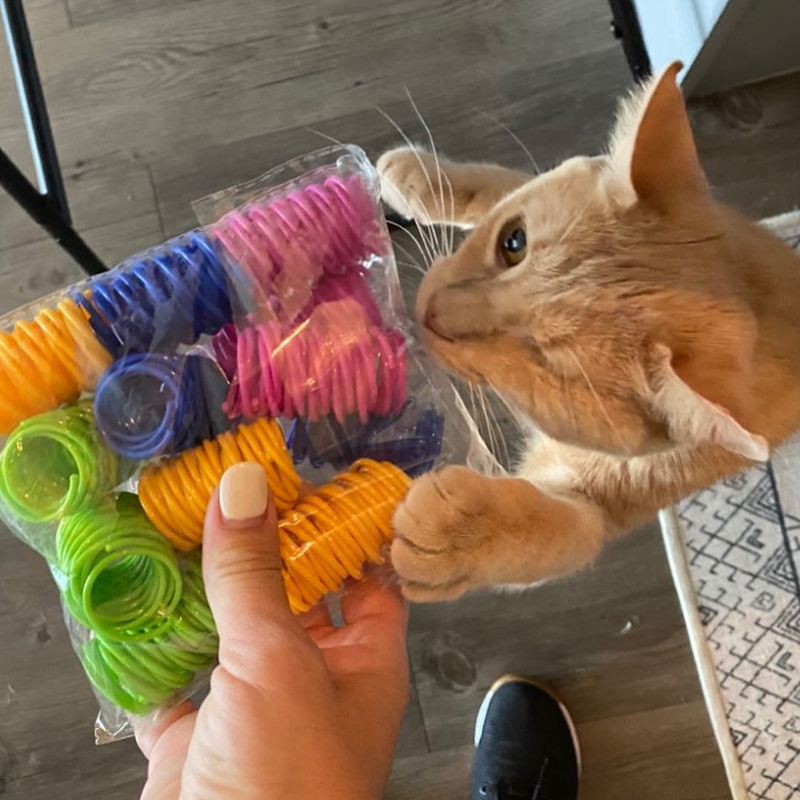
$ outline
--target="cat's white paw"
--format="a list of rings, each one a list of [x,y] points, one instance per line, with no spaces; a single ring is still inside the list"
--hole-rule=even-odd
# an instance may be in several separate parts
[[[376,166],[381,178],[381,190],[384,201],[399,214],[407,219],[423,224],[429,224],[437,215],[431,204],[431,193],[430,184],[437,180],[435,162],[433,156],[424,150],[401,147],[386,152],[380,156]]]

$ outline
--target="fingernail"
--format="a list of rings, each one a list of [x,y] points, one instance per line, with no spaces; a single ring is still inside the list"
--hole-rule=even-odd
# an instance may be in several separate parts
[[[260,464],[253,462],[244,462],[231,467],[224,473],[220,484],[219,499],[222,516],[228,522],[240,523],[255,522],[264,517],[268,503],[268,489],[265,470]]]

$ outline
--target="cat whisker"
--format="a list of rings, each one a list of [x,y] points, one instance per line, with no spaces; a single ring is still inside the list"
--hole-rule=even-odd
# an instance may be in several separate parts
[[[435,198],[435,192],[429,171],[419,155],[418,148],[412,143],[410,139],[395,120],[382,109],[376,106],[376,110],[391,124],[403,139],[409,148],[414,154],[420,168],[425,176],[431,196]],[[423,204],[423,208],[425,208],[428,219],[428,224],[433,225],[432,218]]]
[[[577,436],[578,432],[577,418],[576,418],[573,398],[566,372],[562,370],[561,375],[564,397],[572,428],[573,434]]]
[[[419,237],[426,247],[426,257],[431,263],[435,260],[437,256],[443,254],[436,247],[437,243],[433,235],[426,227],[432,227],[432,223],[430,213],[427,207],[417,193],[412,190],[405,190],[401,192],[398,186],[392,181],[384,176],[381,176],[381,180],[391,186],[400,194],[406,193],[416,200],[427,221],[423,218],[421,226],[416,219],[416,227]]]
[[[536,160],[529,149],[515,132],[504,123],[487,112],[476,107],[473,108],[493,122],[502,129],[506,131],[509,135],[519,146],[527,156],[534,170],[535,175],[541,175],[541,170]]]
[[[394,241],[392,243],[394,248],[402,252],[409,260],[408,262],[400,262],[398,259],[398,264],[403,263],[412,266],[423,274],[427,273],[427,268],[418,262],[414,254],[401,244]],[[391,224],[397,225],[398,224],[391,221],[387,221]],[[404,230],[401,226],[397,226]]]
[[[432,152],[439,188],[440,212],[439,216],[443,222],[446,218],[442,175],[442,171],[439,159],[438,153],[430,127],[423,117],[407,86],[406,85],[405,90],[410,103],[425,131]],[[443,252],[447,249],[445,240],[446,232],[443,226],[440,230],[440,238],[441,248]]]
[[[424,260],[429,264],[433,261],[435,257],[432,252],[427,241],[424,237],[416,235],[409,229],[391,220],[387,220],[387,224],[394,227],[408,235],[417,247]],[[417,232],[420,233],[420,228],[417,226]]]
[[[510,464],[510,453],[506,436],[504,434],[502,426],[498,418],[496,409],[492,403],[490,398],[487,398],[485,389],[481,388],[481,393],[484,399],[484,404],[491,419],[491,423],[497,433],[497,437],[502,447],[503,465],[506,466]],[[500,396],[492,386],[494,397],[500,397]]]
[[[581,221],[591,202],[587,201],[578,212],[559,238],[556,244],[560,245],[572,234],[574,230]]]
[[[619,433],[593,384],[580,361],[575,353],[571,348],[567,348],[567,351],[571,356],[582,375],[585,381],[587,386],[592,394],[608,424],[610,430],[621,447],[623,443]]]
[[[446,181],[448,186],[450,201],[450,215],[449,220],[447,223],[449,230],[447,240],[448,247],[447,252],[448,257],[454,253],[455,239],[455,232],[456,228],[455,221],[455,198],[452,183],[447,173],[443,171],[442,174]]]
[[[340,140],[313,128],[306,126],[307,131],[316,135],[324,139],[340,146],[344,146],[344,143]]]
[[[411,261],[399,261],[398,259],[397,263],[399,266],[403,266],[414,270],[424,275],[426,274],[426,270],[423,269],[418,263]]]

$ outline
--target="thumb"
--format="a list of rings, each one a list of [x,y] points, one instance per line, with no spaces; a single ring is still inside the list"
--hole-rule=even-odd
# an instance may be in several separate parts
[[[220,660],[226,652],[246,655],[275,628],[299,628],[290,610],[282,580],[275,506],[270,497],[264,469],[259,463],[247,462],[234,465],[225,472],[209,503],[206,515],[203,542],[203,573],[207,595],[220,636]]]

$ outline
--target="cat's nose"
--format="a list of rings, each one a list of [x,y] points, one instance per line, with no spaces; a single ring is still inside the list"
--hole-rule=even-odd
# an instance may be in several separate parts
[[[423,321],[424,326],[430,329],[434,332],[436,332],[436,324],[438,316],[436,305],[436,299],[435,295],[431,295],[427,304]]]
[[[423,322],[424,326],[438,336],[446,339],[450,338],[443,329],[442,322],[439,312],[436,295],[434,293],[429,299],[425,312]]]

